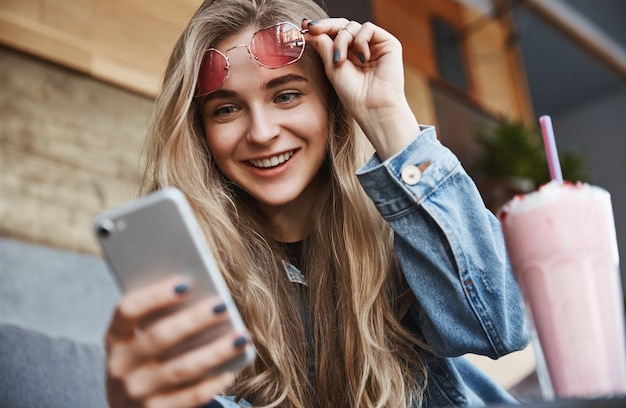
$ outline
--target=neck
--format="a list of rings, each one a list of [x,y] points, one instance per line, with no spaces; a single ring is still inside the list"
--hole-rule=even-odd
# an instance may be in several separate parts
[[[287,243],[301,241],[308,235],[309,219],[308,215],[312,206],[312,201],[299,198],[296,202],[280,207],[269,207],[261,206],[261,209],[272,230],[273,236],[277,241]]]

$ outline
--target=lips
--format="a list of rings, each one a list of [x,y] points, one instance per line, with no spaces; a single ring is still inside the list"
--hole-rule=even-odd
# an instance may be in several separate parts
[[[270,168],[275,167],[287,161],[294,155],[294,151],[290,151],[278,155],[263,159],[255,159],[248,162],[256,168]]]

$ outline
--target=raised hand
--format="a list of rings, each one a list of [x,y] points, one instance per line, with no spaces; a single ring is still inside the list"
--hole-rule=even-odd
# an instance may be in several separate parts
[[[395,37],[383,29],[369,22],[363,24],[341,18],[331,18],[317,21],[303,20],[303,27],[308,28],[307,41],[318,53],[322,58],[326,74],[342,102],[355,118],[380,155],[384,157],[388,157],[402,148],[419,134],[419,126],[408,104],[404,91],[404,76],[401,44]]]

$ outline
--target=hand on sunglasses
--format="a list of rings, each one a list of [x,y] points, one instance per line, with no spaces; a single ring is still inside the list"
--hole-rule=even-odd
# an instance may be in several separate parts
[[[404,91],[404,74],[402,58],[402,46],[398,39],[380,27],[368,22],[363,24],[341,18],[332,18],[316,21],[304,20],[302,26],[308,28],[308,32],[305,36],[307,44],[315,49],[323,60],[326,74],[342,102],[354,117],[378,153],[383,158],[390,157],[414,139],[419,132],[419,126],[408,104]]]

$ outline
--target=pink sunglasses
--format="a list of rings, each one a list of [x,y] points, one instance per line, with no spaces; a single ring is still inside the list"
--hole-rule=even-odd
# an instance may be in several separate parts
[[[304,33],[308,30],[303,30],[289,22],[282,22],[262,29],[254,33],[249,45],[243,44],[232,47],[223,52],[213,48],[207,49],[204,54],[199,73],[196,92],[196,96],[204,96],[221,88],[229,74],[229,63],[228,52],[236,48],[245,47],[254,61],[265,68],[272,69],[280,68],[298,61],[303,56],[305,45]]]

